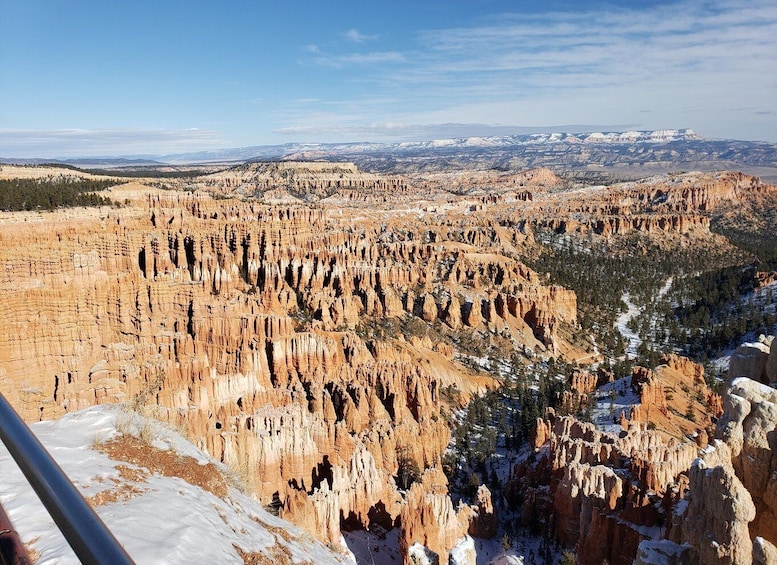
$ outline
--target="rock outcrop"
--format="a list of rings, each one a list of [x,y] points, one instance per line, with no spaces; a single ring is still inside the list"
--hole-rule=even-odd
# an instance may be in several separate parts
[[[473,537],[484,539],[490,539],[497,533],[498,523],[498,517],[492,501],[491,491],[484,485],[480,485],[477,490],[474,502],[470,507],[471,514],[469,519],[468,534]]]
[[[533,467],[524,463],[516,467],[513,477],[506,487],[507,492],[519,491],[523,500],[522,515],[527,524],[551,515],[555,535],[564,545],[576,548],[579,563],[598,564],[602,562],[629,564],[637,558],[641,542],[651,542],[668,518],[672,506],[688,492],[688,472],[707,443],[713,418],[722,414],[721,398],[707,389],[702,366],[675,355],[665,355],[654,371],[635,366],[632,376],[622,381],[640,401],[631,408],[629,421],[624,418],[624,430],[617,435],[600,431],[592,424],[583,423],[572,417],[559,418],[551,411],[536,422],[531,439],[538,461]],[[569,379],[577,394],[588,393],[610,380],[607,374],[596,375],[576,370]],[[642,560],[665,551],[689,560],[690,549],[665,545],[645,550]],[[682,542],[677,528],[675,545]],[[742,522],[746,530],[747,522],[740,516]]]
[[[760,336],[759,341],[740,345],[732,355],[730,359],[728,373],[729,381],[739,377],[743,377],[764,383],[777,382],[777,350],[774,346],[774,336]]]
[[[631,379],[631,389],[639,398],[639,403],[630,409],[628,419],[623,422],[626,426],[630,422],[649,423],[668,438],[671,437],[679,439],[694,435],[702,448],[714,427],[713,421],[724,412],[720,395],[709,390],[704,379],[704,367],[680,356],[669,354],[662,357],[658,366],[653,371],[640,367],[634,367]]]
[[[361,172],[354,163],[343,162],[337,163],[321,161],[271,161],[247,163],[199,178],[203,187],[226,194],[238,194],[250,197],[260,197],[267,201],[275,203],[312,202],[328,199],[331,203],[344,202],[373,202],[391,200],[406,197],[411,191],[406,180],[400,177],[389,177]]]
[[[777,562],[777,546],[762,538],[758,537],[754,540],[753,547],[753,565],[769,565]]]
[[[668,539],[657,544],[641,543],[637,562],[646,562],[661,555],[667,555],[671,563],[710,563],[743,564],[776,562],[775,537],[775,506],[777,487],[777,458],[775,454],[774,432],[777,427],[777,391],[758,382],[744,377],[733,378],[723,396],[725,411],[718,422],[717,437],[693,464],[688,472],[687,496],[683,496],[682,490],[672,494],[674,508],[667,532]]]
[[[752,542],[749,535],[748,526],[755,516],[755,509],[750,494],[729,465],[720,465],[708,468],[702,460],[698,460],[690,469],[690,501],[683,526],[683,538],[693,549],[694,560],[700,563],[752,564]]]
[[[718,423],[717,436],[730,447],[732,464],[737,476],[751,497],[755,506],[755,515],[750,526],[751,538],[761,537],[777,545],[777,436],[777,390],[745,378],[738,378],[733,380],[724,397],[726,406],[724,415]]]
[[[537,209],[543,211],[534,218],[535,225],[549,228],[559,233],[592,232],[606,237],[625,235],[634,232],[649,234],[710,234],[710,214],[723,204],[740,203],[749,199],[774,194],[774,187],[763,183],[758,178],[740,173],[719,172],[715,173],[688,173],[657,176],[635,182],[620,183],[599,191],[590,189],[570,200],[568,195],[560,194],[537,201]]]
[[[777,383],[777,339],[773,338],[770,348],[770,353],[766,365],[766,380],[770,383]]]
[[[526,520],[537,520],[541,515],[553,516],[555,536],[566,545],[576,547],[579,563],[598,563],[606,559],[611,563],[628,564],[635,559],[640,542],[650,538],[644,533],[659,525],[663,519],[657,508],[666,494],[677,487],[700,451],[696,443],[689,440],[679,441],[635,423],[629,430],[618,435],[597,431],[593,425],[580,422],[572,417],[559,418],[550,414],[548,418],[537,422],[534,445],[541,448],[538,452],[538,462],[533,469],[524,465],[516,467],[512,479],[505,488],[508,492],[517,488],[522,492],[524,503],[523,514]],[[608,544],[600,543],[607,538]]]
[[[424,473],[419,482],[412,485],[407,495],[407,500],[401,515],[402,528],[400,538],[400,546],[403,554],[408,554],[408,549],[417,544],[434,553],[439,559],[439,563],[448,563],[448,551],[455,546],[458,540],[466,534],[468,518],[468,509],[455,510],[448,494],[446,476],[437,468],[431,468]]]

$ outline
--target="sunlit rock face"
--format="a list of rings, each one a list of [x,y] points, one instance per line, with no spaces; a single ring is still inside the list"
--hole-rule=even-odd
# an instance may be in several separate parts
[[[4,214],[0,223],[0,244],[3,323],[0,329],[0,382],[3,392],[27,420],[51,419],[93,404],[125,402],[185,431],[189,438],[244,477],[258,499],[335,546],[343,527],[397,526],[403,513],[413,535],[437,522],[409,517],[408,503],[422,514],[427,494],[450,504],[446,486],[421,482],[405,493],[396,486],[400,467],[411,462],[421,471],[437,466],[451,433],[442,412],[459,408],[440,397],[445,386],[460,390],[462,403],[496,382],[457,363],[454,343],[424,336],[424,328],[434,326],[442,332],[501,332],[527,347],[548,351],[557,345],[559,325],[576,323],[576,294],[548,284],[517,260],[503,254],[521,234],[510,235],[489,218],[466,224],[461,206],[419,221],[417,212],[264,204],[212,198],[203,192],[177,192],[131,183],[113,189],[112,198],[125,203],[121,208],[76,209],[45,214]],[[350,181],[299,181],[305,190],[368,194],[379,189],[396,198],[402,183],[354,173]],[[443,556],[465,535],[479,512],[471,511],[457,523],[443,529],[432,546]],[[238,180],[222,177],[211,179],[221,190]],[[483,519],[475,529],[491,527]]]
[[[774,433],[777,428],[777,390],[746,378],[736,378],[724,395],[725,413],[718,424],[717,436],[727,444],[730,449],[732,465],[738,478],[753,500],[755,513],[749,528],[751,538],[761,537],[777,545],[777,440]]]
[[[690,470],[690,502],[683,527],[684,541],[693,547],[700,563],[730,563],[743,564],[752,562],[752,542],[749,536],[748,525],[755,516],[755,508],[749,493],[735,474],[733,468],[726,464],[708,468],[702,461],[698,461]]]
[[[703,367],[675,355],[663,356],[655,371],[636,366],[629,380],[635,403],[627,417],[622,418],[622,431],[617,434],[600,431],[593,424],[584,423],[573,417],[558,417],[552,412],[537,420],[531,439],[538,460],[532,467],[524,463],[517,466],[506,490],[523,492],[523,515],[527,525],[543,516],[551,516],[555,535],[565,546],[576,548],[580,563],[630,563],[638,558],[640,543],[659,536],[674,507],[688,492],[688,473],[707,441],[711,419],[717,412],[722,399],[707,389],[703,376]],[[576,372],[569,379],[576,390],[590,390],[600,382],[608,382],[607,376]],[[677,406],[694,408],[687,411],[692,420],[678,415]]]
[[[771,563],[775,557],[775,503],[777,459],[772,435],[777,425],[777,391],[751,379],[741,377],[732,379],[723,395],[724,412],[718,423],[715,440],[701,454],[688,471],[687,499],[676,505],[666,541],[660,545],[640,544],[641,562],[664,553],[675,562],[724,563],[730,564]]]
[[[462,339],[491,344],[497,337],[507,343],[505,356],[516,350],[544,356],[576,352],[568,336],[577,329],[577,296],[526,267],[519,258],[533,246],[535,230],[545,227],[609,237],[634,232],[711,238],[707,213],[721,204],[772,190],[748,176],[724,173],[671,176],[573,195],[557,191],[563,181],[547,170],[502,175],[492,171],[457,177],[455,193],[448,178],[386,177],[362,172],[350,164],[250,164],[187,181],[137,181],[113,188],[110,195],[121,207],[0,215],[0,291],[4,313],[0,329],[0,388],[27,420],[51,419],[93,404],[125,402],[184,431],[191,440],[243,476],[257,498],[335,546],[343,528],[400,527],[405,550],[418,544],[442,558],[469,533],[485,535],[493,529],[492,504],[484,492],[471,507],[454,509],[437,469],[450,436],[447,415],[497,382],[460,364]],[[624,522],[650,524],[650,500],[645,491],[664,493],[690,465],[695,447],[644,430],[657,413],[675,433],[669,402],[659,379],[694,373],[678,361],[645,377],[639,392],[644,408],[622,416],[629,429],[624,438],[607,438],[565,418],[543,422],[535,431],[535,445],[551,445],[546,467],[553,495],[535,491],[536,509],[558,506],[567,537],[595,556],[616,563],[615,553],[635,554],[640,535]],[[633,477],[610,476],[624,458],[630,459]],[[591,389],[593,378],[579,373],[575,387],[580,395]],[[402,469],[418,468],[414,483],[400,487]],[[613,549],[594,548],[598,536],[613,536]],[[442,393],[447,389],[461,392],[455,402]],[[705,414],[694,404],[700,427]]]

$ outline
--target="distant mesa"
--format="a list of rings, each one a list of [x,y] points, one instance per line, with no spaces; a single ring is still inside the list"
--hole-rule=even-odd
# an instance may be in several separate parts
[[[770,182],[777,180],[777,145],[765,142],[706,139],[690,129],[662,129],[646,131],[554,132],[493,136],[452,137],[433,140],[392,143],[355,142],[349,143],[292,143],[280,145],[253,146],[157,156],[144,155],[56,160],[48,159],[0,159],[0,163],[35,164],[54,162],[87,169],[119,170],[135,173],[161,172],[167,175],[185,171],[185,167],[222,167],[256,161],[329,161],[354,163],[361,171],[386,175],[403,175],[411,173],[476,169],[483,170],[494,169],[517,172],[531,168],[548,167],[556,173],[571,172],[587,182],[635,179],[651,175],[680,171],[736,170],[761,177]]]

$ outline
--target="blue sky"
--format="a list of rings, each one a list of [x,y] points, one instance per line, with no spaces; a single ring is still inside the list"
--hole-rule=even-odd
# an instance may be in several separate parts
[[[692,128],[705,137],[777,141],[777,4],[772,0],[663,1],[659,2],[507,1],[500,0],[272,2],[224,1],[124,1],[0,0],[0,157],[57,157],[167,153],[288,142],[383,141],[523,132],[523,128],[589,130]]]

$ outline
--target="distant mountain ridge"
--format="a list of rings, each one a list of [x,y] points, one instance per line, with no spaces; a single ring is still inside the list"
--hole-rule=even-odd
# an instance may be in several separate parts
[[[691,129],[663,129],[645,131],[571,133],[538,133],[495,136],[474,136],[443,138],[425,141],[414,141],[387,143],[367,142],[323,143],[293,143],[280,145],[260,146],[165,155],[157,158],[161,162],[176,164],[230,160],[246,160],[266,158],[284,158],[301,152],[318,151],[334,154],[361,154],[393,152],[403,153],[421,150],[483,148],[504,148],[540,144],[575,143],[627,144],[632,143],[666,143],[678,141],[698,141],[704,139]]]
[[[404,152],[425,149],[447,148],[506,147],[536,144],[563,143],[601,143],[612,144],[635,143],[663,143],[704,139],[691,129],[661,129],[644,131],[569,133],[552,132],[495,136],[476,136],[441,138],[427,141],[413,141],[389,143],[363,142],[323,143],[293,143],[277,145],[264,145],[161,155],[120,155],[113,157],[93,157],[58,159],[54,158],[0,158],[0,164],[30,164],[53,163],[74,165],[107,166],[148,166],[168,164],[185,164],[222,161],[240,161],[262,159],[282,158],[291,153],[314,150],[328,151],[334,153],[364,153],[392,151]]]
[[[411,142],[396,144],[401,148],[465,146],[470,147],[484,146],[488,147],[536,144],[565,143],[664,143],[678,141],[701,140],[703,138],[690,129],[661,129],[663,130],[640,131],[632,130],[624,132],[557,133],[538,133],[507,136],[493,136],[485,137],[473,136],[469,137],[441,139],[428,142]]]
[[[492,136],[451,137],[432,140],[389,143],[363,142],[339,143],[296,143],[235,148],[163,155],[139,155],[110,158],[59,159],[0,159],[0,163],[18,163],[33,164],[47,162],[61,163],[86,168],[102,168],[131,170],[238,163],[252,161],[296,160],[301,161],[331,160],[353,162],[363,171],[387,174],[402,174],[471,168],[484,169],[519,170],[536,167],[548,167],[559,173],[596,177],[601,176],[624,179],[681,170],[739,170],[775,181],[777,177],[777,144],[767,142],[706,139],[690,129],[661,129],[645,131],[567,133],[555,132]]]

